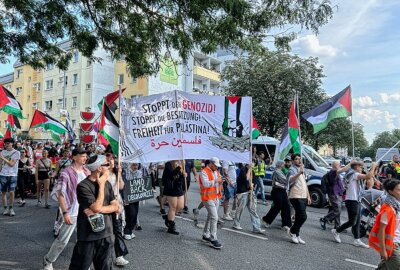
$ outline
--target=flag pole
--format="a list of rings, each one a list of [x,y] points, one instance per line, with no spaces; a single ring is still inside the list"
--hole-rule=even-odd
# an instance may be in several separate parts
[[[352,133],[352,157],[355,158],[355,143],[354,130],[353,113],[353,104],[352,100],[351,85],[349,85],[350,89],[351,103],[351,117]]]
[[[295,97],[296,101],[295,101],[297,109],[296,108],[297,112],[297,115],[298,119],[297,117],[299,128],[299,138],[300,150],[300,154],[301,158],[303,157],[302,153],[303,151],[302,147],[303,148],[301,136],[301,131],[300,118],[299,107],[298,94],[296,89]]]
[[[116,197],[119,205],[120,193],[120,187],[119,183],[121,179],[122,174],[121,176],[120,170],[122,170],[121,163],[121,149],[120,145],[121,135],[121,99],[122,89],[120,84],[119,87],[119,104],[118,108],[119,112],[119,130],[118,147],[118,151],[117,155],[118,161],[118,167],[116,179],[118,180],[116,182],[117,186],[118,194],[116,194]],[[106,103],[105,96],[103,99],[103,108]],[[116,218],[119,219],[120,215],[118,214],[116,214]]]

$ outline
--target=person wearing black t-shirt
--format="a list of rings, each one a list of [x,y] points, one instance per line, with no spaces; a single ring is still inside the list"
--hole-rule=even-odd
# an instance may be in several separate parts
[[[112,213],[119,213],[120,209],[119,204],[115,197],[111,184],[107,181],[109,177],[109,164],[104,155],[95,155],[90,157],[86,166],[92,173],[77,186],[77,197],[79,204],[79,209],[77,221],[77,242],[74,249],[69,268],[71,270],[87,270],[93,262],[95,270],[107,270],[112,269],[112,264],[113,242],[112,238],[113,232]]]

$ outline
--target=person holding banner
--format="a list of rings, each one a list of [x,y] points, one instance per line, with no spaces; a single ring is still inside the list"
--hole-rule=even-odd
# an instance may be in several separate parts
[[[125,240],[130,240],[134,238],[135,238],[135,234],[133,232],[134,229],[137,224],[139,207],[139,201],[134,201],[136,202],[126,203],[124,207],[125,211],[126,223],[124,230],[124,236]],[[143,178],[143,175],[142,170],[139,170],[140,163],[133,163],[129,166],[131,167],[123,168],[122,173],[122,178],[125,184],[128,180],[135,179],[139,179]]]
[[[123,211],[118,215],[113,214],[113,228],[115,239],[114,245],[114,249],[116,257],[115,262],[114,262],[116,266],[123,266],[129,264],[129,261],[124,258],[129,252],[126,245],[124,241],[123,232],[123,225],[125,216]],[[124,183],[120,176],[120,172],[119,168],[115,165],[115,159],[113,155],[106,155],[106,158],[110,165],[109,170],[109,178],[108,180],[112,186],[113,190],[121,209],[124,209],[122,199],[120,195],[120,191],[124,189]]]
[[[174,160],[166,163],[162,178],[163,182],[164,190],[164,196],[166,196],[169,205],[169,209],[168,214],[165,219],[165,224],[168,228],[167,232],[175,235],[179,235],[179,232],[176,231],[175,221],[175,216],[177,212],[183,209],[184,205],[185,183],[187,175],[185,171],[185,166],[183,161]]]
[[[200,186],[200,193],[201,199],[208,213],[206,222],[204,227],[202,241],[208,243],[212,247],[216,249],[220,249],[224,246],[220,243],[217,238],[217,234],[218,212],[219,200],[222,196],[222,185],[224,181],[218,169],[222,167],[220,162],[218,158],[214,157],[210,159],[210,163],[203,169],[201,173],[201,177],[199,182]]]

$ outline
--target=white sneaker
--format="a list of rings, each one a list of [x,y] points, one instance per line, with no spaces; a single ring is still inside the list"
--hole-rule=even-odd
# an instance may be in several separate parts
[[[270,226],[271,225],[267,223],[263,220],[262,219],[262,223],[265,228],[269,228]]]
[[[123,236],[125,240],[131,240],[132,238],[130,234],[124,234],[124,236]]]
[[[290,229],[288,232],[289,237],[290,237],[292,242],[296,244],[299,244],[299,241],[296,235],[295,234],[291,234]]]
[[[335,240],[337,243],[341,243],[340,234],[335,230],[337,229],[332,229],[331,231],[333,235]]]
[[[256,230],[258,229],[254,230],[253,228],[253,233],[260,234],[264,234],[266,230],[259,228],[261,229]]]
[[[235,226],[235,224],[232,228],[236,230],[243,230],[243,228],[239,225]]]
[[[4,213],[3,211],[3,215],[10,215],[10,209],[9,208],[5,208]]]
[[[12,207],[9,212],[10,217],[11,216],[15,216],[15,213]]]
[[[125,266],[125,265],[129,264],[129,261],[127,260],[122,256],[118,257],[117,257],[115,261],[115,265],[118,266]]]
[[[300,238],[300,236],[297,237],[299,243],[302,244],[306,244],[306,242]]]
[[[353,243],[354,246],[358,247],[369,248],[369,245],[368,245],[364,243],[359,239],[355,239]]]
[[[43,270],[53,270],[53,268],[52,263],[48,262],[44,256],[43,261]]]
[[[224,214],[223,217],[223,219],[229,221],[233,221],[233,218],[228,214]]]

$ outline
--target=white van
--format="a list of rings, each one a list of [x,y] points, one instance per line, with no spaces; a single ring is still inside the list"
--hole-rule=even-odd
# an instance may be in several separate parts
[[[390,162],[393,158],[394,155],[396,155],[400,156],[398,147],[391,150],[389,149],[391,148],[378,148],[376,154],[376,159],[374,160],[378,160],[380,159],[385,163],[386,163]]]
[[[304,144],[302,153],[303,157],[303,162],[307,179],[306,179],[312,202],[312,207],[323,207],[326,201],[325,197],[320,188],[322,176],[328,172],[330,168],[329,164],[310,146]],[[278,152],[280,141],[270,137],[264,136],[252,141],[253,147],[255,146],[258,151],[264,151],[266,158],[272,160],[266,170],[266,176],[264,179],[265,193],[270,194],[272,187],[272,173],[275,168],[275,165],[278,160]]]

